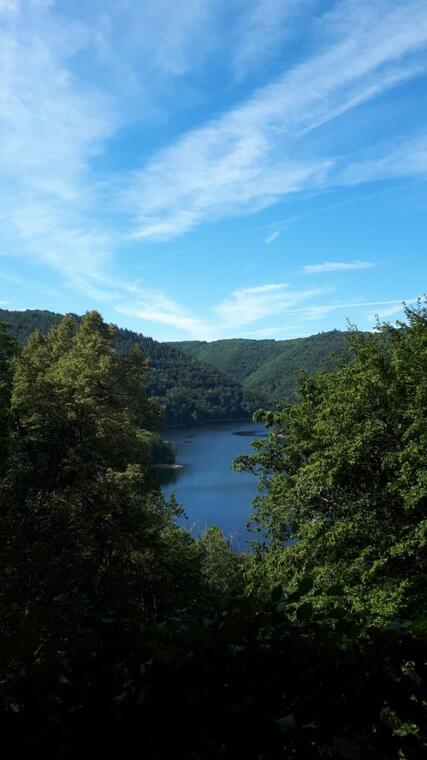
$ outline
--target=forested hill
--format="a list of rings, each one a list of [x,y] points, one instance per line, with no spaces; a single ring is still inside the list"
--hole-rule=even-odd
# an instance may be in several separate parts
[[[12,746],[14,757],[40,756],[45,760],[106,759],[183,760],[418,760],[427,756],[427,554],[426,550],[427,308],[419,302],[415,308],[405,308],[406,329],[381,324],[373,335],[351,335],[352,361],[302,384],[298,402],[256,415],[267,429],[254,448],[234,461],[234,470],[256,476],[260,487],[249,523],[261,540],[255,553],[235,553],[220,529],[212,526],[197,538],[176,522],[181,506],[163,496],[153,475],[147,444],[156,432],[157,405],[146,398],[140,379],[143,363],[135,352],[124,358],[114,344],[115,337],[96,311],[68,321],[45,340],[33,334],[16,358],[16,344],[0,321],[0,718],[2,747]],[[215,489],[219,510],[231,507],[221,503],[221,489]]]
[[[190,341],[172,342],[167,344],[178,349],[193,358],[207,363],[241,383],[246,390],[274,400],[293,401],[297,378],[302,369],[311,372],[330,368],[336,357],[348,357],[348,350],[345,332],[336,330],[313,335],[309,337],[278,341],[272,340],[230,339],[210,342]]]
[[[144,356],[149,359],[147,394],[161,398],[166,408],[166,424],[188,425],[218,420],[233,420],[249,418],[258,407],[267,405],[268,401],[293,401],[297,378],[302,369],[311,372],[330,368],[335,357],[347,355],[346,333],[336,330],[302,338],[278,341],[274,340],[230,339],[210,342],[186,341],[162,343],[130,330],[118,328],[117,344],[122,353],[128,353],[133,345],[139,345]],[[21,345],[36,328],[44,334],[62,319],[62,315],[42,310],[10,311],[0,309],[0,321],[7,321]]]
[[[189,356],[169,344],[159,342],[129,330],[117,328],[117,345],[120,351],[127,354],[135,344],[139,345],[144,356],[150,360],[147,381],[147,394],[161,399],[166,408],[166,424],[174,424],[188,425],[218,420],[234,420],[248,418],[262,403],[262,398],[244,390],[238,380],[224,374],[216,368]],[[62,320],[62,315],[42,310],[10,311],[0,309],[0,320],[9,323],[12,332],[22,345],[33,331],[38,330],[43,334]]]

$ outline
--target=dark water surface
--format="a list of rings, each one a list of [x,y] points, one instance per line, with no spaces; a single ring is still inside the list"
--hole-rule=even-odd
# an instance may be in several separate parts
[[[165,496],[174,491],[177,501],[185,508],[188,518],[184,523],[194,535],[199,535],[209,526],[218,525],[232,542],[236,549],[244,550],[247,546],[248,534],[246,528],[246,523],[251,512],[252,502],[257,492],[257,479],[249,473],[237,473],[232,471],[231,466],[234,458],[241,454],[246,454],[252,452],[251,441],[266,434],[263,425],[249,423],[212,424],[194,428],[166,430],[163,437],[176,446],[176,463],[184,465],[184,469],[167,473],[168,482],[163,487]]]

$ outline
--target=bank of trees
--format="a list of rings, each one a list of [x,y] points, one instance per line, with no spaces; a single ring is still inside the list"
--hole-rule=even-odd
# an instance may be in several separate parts
[[[334,330],[301,338],[281,340],[265,339],[226,339],[208,342],[198,341],[185,341],[175,342],[170,345],[199,361],[205,362],[241,383],[246,392],[253,393],[274,403],[286,401],[294,402],[297,383],[301,371],[314,372],[331,368],[337,356],[348,360],[349,354],[345,332]]]
[[[196,541],[174,523],[178,505],[164,501],[153,477],[148,442],[158,426],[159,407],[144,394],[145,361],[137,349],[125,356],[116,348],[114,332],[93,312],[79,322],[69,316],[44,337],[36,333],[20,351],[5,329],[0,330],[1,477],[0,484],[0,591],[1,613],[0,672],[2,742],[13,743],[14,753],[42,752],[46,758],[70,758],[76,755],[163,758],[345,758],[417,759],[426,752],[426,504],[427,312],[422,304],[408,312],[405,327],[382,326],[376,335],[351,334],[353,363],[302,381],[296,405],[258,415],[271,429],[268,439],[256,441],[254,455],[236,464],[259,473],[261,488],[252,519],[266,539],[251,555],[236,556],[217,528]]]
[[[244,390],[240,383],[207,363],[198,361],[184,354],[172,346],[156,341],[151,338],[129,330],[117,328],[115,332],[114,345],[123,356],[128,356],[136,345],[148,362],[145,374],[145,391],[147,396],[157,400],[164,408],[164,422],[168,425],[193,425],[216,421],[249,419],[260,404],[263,396]],[[62,316],[49,311],[37,310],[15,311],[0,310],[0,321],[7,321],[11,332],[22,346],[35,330],[45,335],[62,321]]]
[[[362,334],[354,329],[347,335],[354,360],[333,371],[301,378],[298,403],[284,406],[277,412],[259,412],[257,418],[273,429],[266,442],[258,441],[256,456],[242,458],[238,466],[257,472],[260,477],[262,492],[257,500],[253,520],[270,536],[270,545],[261,564],[262,572],[287,588],[309,573],[313,578],[313,594],[335,587],[338,580],[350,609],[387,619],[394,615],[413,614],[426,603],[427,553],[427,325],[425,309],[421,306],[407,310],[408,323],[396,326],[380,325],[374,334]],[[282,548],[287,541],[294,543],[286,552]]]

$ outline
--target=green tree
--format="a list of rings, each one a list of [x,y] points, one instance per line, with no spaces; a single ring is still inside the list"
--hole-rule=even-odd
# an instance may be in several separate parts
[[[17,347],[16,342],[9,332],[8,327],[5,323],[0,322],[0,475],[2,471],[2,465],[5,460],[7,453],[7,447],[10,430],[11,417],[10,412],[10,401],[12,378],[12,360],[17,351]]]
[[[354,361],[333,371],[303,378],[300,384],[298,402],[277,412],[259,413],[257,418],[272,429],[266,442],[258,442],[256,455],[242,458],[237,466],[258,472],[261,478],[261,492],[255,503],[254,525],[267,533],[269,546],[255,566],[254,583],[259,584],[261,575],[268,588],[277,583],[291,590],[303,578],[311,574],[318,605],[320,592],[327,595],[342,594],[352,609],[388,618],[394,615],[414,615],[426,608],[425,580],[427,571],[427,482],[426,461],[427,439],[427,309],[420,302],[417,307],[406,309],[407,323],[398,325],[378,324],[376,332],[368,336],[351,329],[349,339]]]
[[[145,364],[138,350],[124,360],[114,346],[114,332],[95,312],[87,314],[79,325],[69,316],[45,338],[35,333],[16,360],[11,393],[12,430],[4,476],[0,483],[0,533],[3,542],[0,557],[0,589],[2,650],[0,672],[4,687],[13,693],[22,688],[26,696],[23,709],[31,710],[31,684],[46,683],[41,692],[47,704],[58,697],[56,686],[62,677],[71,683],[83,677],[83,692],[92,671],[91,657],[95,663],[105,650],[112,629],[121,637],[120,653],[129,648],[132,635],[173,605],[183,604],[197,590],[199,577],[198,552],[188,534],[174,525],[176,506],[163,500],[151,472],[146,438],[158,418],[158,408],[146,400],[143,392]],[[82,662],[86,662],[87,672],[81,673]]]
[[[15,755],[40,754],[45,758],[101,757],[151,758],[280,760],[290,758],[417,760],[426,750],[425,641],[426,618],[422,615],[423,532],[425,441],[425,311],[408,311],[409,325],[403,329],[381,328],[380,334],[366,340],[355,334],[354,365],[303,383],[299,405],[263,418],[274,427],[269,440],[244,465],[261,471],[266,491],[255,513],[261,528],[268,531],[271,547],[252,556],[236,556],[219,530],[212,527],[199,542],[175,526],[176,504],[164,502],[151,475],[154,447],[162,447],[156,432],[158,407],[144,397],[144,361],[136,351],[127,360],[115,347],[114,332],[93,312],[80,323],[69,317],[45,338],[36,334],[15,362],[4,404],[10,421],[0,484],[0,724],[3,747],[12,742]],[[363,625],[364,612],[414,611],[417,616],[388,627]],[[380,580],[394,597],[382,598]],[[289,549],[283,545],[295,535],[299,542]]]
[[[109,467],[120,470],[129,463],[145,465],[141,458],[140,431],[144,428],[152,429],[158,422],[159,410],[146,400],[144,393],[145,362],[138,348],[131,351],[129,357],[123,358],[114,347],[115,329],[103,323],[99,314],[92,312],[87,314],[79,325],[74,317],[68,316],[45,337],[37,332],[32,335],[24,347],[16,364],[13,385],[11,409],[16,422],[16,451],[15,470],[23,470],[33,487],[36,482],[52,488],[91,481],[95,473]]]
[[[235,553],[219,527],[213,526],[206,530],[201,540],[202,560],[202,573],[206,587],[213,592],[214,597],[228,595],[233,596],[242,595],[244,591],[242,568],[243,559]]]
[[[260,397],[245,391],[238,382],[202,361],[196,361],[172,345],[158,342],[150,338],[126,329],[115,328],[115,336],[114,345],[122,356],[128,356],[137,345],[148,363],[145,379],[146,393],[148,397],[158,399],[164,407],[166,424],[192,425],[198,422],[249,418],[260,405]],[[8,311],[0,309],[0,319],[8,322],[12,333],[22,346],[37,329],[44,337],[54,327],[60,324],[63,318],[60,314],[40,310]],[[78,323],[82,317],[74,316]]]

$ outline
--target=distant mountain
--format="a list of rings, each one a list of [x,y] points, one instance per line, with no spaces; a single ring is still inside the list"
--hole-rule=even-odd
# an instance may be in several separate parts
[[[168,345],[183,352],[189,357],[207,363],[241,383],[246,390],[276,401],[293,401],[297,379],[302,369],[311,372],[330,367],[336,357],[341,357],[347,360],[349,355],[345,332],[335,330],[317,334],[309,337],[278,341],[272,340],[230,339],[210,342],[188,341],[170,342]]]
[[[135,332],[118,328],[117,339],[117,346],[124,354],[128,353],[135,344],[139,345],[144,356],[149,359],[149,368],[147,378],[147,395],[159,397],[165,405],[166,425],[187,425],[224,420],[230,421],[248,419],[257,408],[266,402],[261,397],[244,390],[240,382],[209,364],[201,362],[167,343],[161,343]],[[8,322],[12,332],[22,344],[35,329],[44,334],[61,321],[63,315],[43,310],[12,311],[0,310],[0,321]]]

